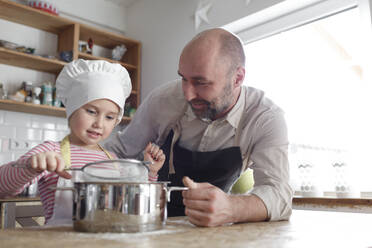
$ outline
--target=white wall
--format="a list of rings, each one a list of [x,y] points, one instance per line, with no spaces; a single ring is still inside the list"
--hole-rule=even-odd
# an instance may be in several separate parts
[[[54,5],[58,10],[60,16],[68,18],[83,23],[99,27],[123,34],[126,29],[126,9],[124,5],[118,4],[114,4],[113,2],[106,0],[48,0],[48,2]],[[27,0],[12,0],[19,3],[27,4]]]
[[[126,9],[124,6],[115,4],[111,2],[104,0],[62,0],[47,0],[59,7],[60,15],[66,17],[70,19],[74,19],[82,23],[93,25],[119,33],[123,34],[126,29]]]
[[[194,30],[194,22],[193,15],[199,1],[193,0],[138,0],[127,9],[127,35],[142,42],[142,66],[141,95],[142,101],[152,89],[166,82],[177,78],[178,59],[184,45],[196,34],[205,29],[224,25],[283,1],[284,0],[252,0],[248,6],[245,0],[217,0],[211,1],[212,7],[208,13],[208,17],[210,24],[203,23],[198,30]]]
[[[65,118],[59,118],[55,117],[31,114],[0,110],[0,166],[6,163],[17,159],[31,148],[45,140],[58,141],[64,139],[62,138],[70,132]]]

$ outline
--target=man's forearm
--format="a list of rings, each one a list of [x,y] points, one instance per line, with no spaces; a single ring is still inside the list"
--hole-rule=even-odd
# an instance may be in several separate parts
[[[263,201],[257,196],[252,194],[253,195],[231,195],[232,207],[233,215],[232,213],[234,223],[243,222],[253,222],[264,221],[268,219],[267,209]]]

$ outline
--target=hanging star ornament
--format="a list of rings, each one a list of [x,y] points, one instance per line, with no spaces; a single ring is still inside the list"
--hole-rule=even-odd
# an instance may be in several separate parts
[[[195,30],[197,30],[203,21],[206,23],[210,23],[209,22],[207,15],[208,12],[212,6],[212,3],[208,3],[203,5],[204,4],[199,3],[194,15],[195,26]]]

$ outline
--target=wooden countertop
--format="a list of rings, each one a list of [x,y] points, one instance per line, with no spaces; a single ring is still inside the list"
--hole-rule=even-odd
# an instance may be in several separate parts
[[[26,247],[30,248],[37,247],[43,248],[58,247],[88,248],[103,247],[107,248],[118,247],[164,248],[171,247],[187,248],[204,247],[252,247],[256,248],[301,247],[362,247],[367,248],[372,247],[372,234],[371,230],[372,220],[372,214],[318,211],[294,210],[290,221],[250,223],[238,224],[212,228],[206,228],[196,227],[188,222],[187,217],[169,218],[166,227],[162,230],[145,233],[124,233],[120,234],[108,233],[84,233],[74,232],[71,227],[47,227],[29,228],[0,231],[1,247]]]

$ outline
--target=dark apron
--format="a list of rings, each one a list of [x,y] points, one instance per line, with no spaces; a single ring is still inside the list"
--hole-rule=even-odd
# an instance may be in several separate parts
[[[184,186],[181,179],[186,175],[196,182],[207,182],[216,186],[227,193],[230,189],[232,185],[238,178],[242,169],[242,159],[240,147],[236,146],[210,152],[196,152],[180,147],[178,141],[174,144],[173,155],[173,163],[175,171],[175,174],[169,174],[169,159],[166,160],[159,172],[159,181],[171,181],[170,186]],[[184,207],[182,193],[178,191],[173,191],[171,194],[171,201],[167,203],[168,209],[168,216],[185,216]],[[174,133],[172,130],[168,135],[166,140],[161,148],[168,159],[170,154],[171,144]]]

